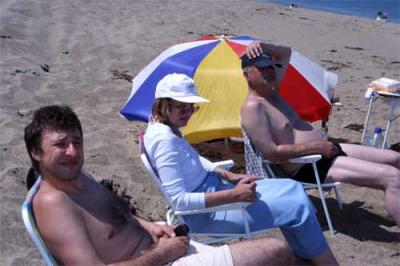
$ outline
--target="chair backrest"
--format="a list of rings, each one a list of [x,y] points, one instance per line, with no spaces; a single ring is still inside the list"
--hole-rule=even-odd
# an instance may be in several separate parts
[[[28,192],[25,200],[23,203],[21,211],[23,220],[25,227],[33,241],[35,245],[39,251],[47,265],[59,265],[55,259],[49,251],[46,246],[37,228],[32,206],[33,199],[35,195],[38,191],[40,186],[41,181],[41,177],[39,176],[34,184]]]
[[[140,156],[143,163],[145,167],[150,174],[154,183],[156,184],[159,190],[160,190],[164,197],[167,201],[169,205],[169,207],[173,208],[172,202],[169,197],[164,188],[159,177],[156,169],[151,163],[146,151],[144,144],[144,134],[143,132],[139,132],[138,136],[139,142]]]
[[[246,171],[247,174],[254,175],[266,178],[276,178],[277,176],[282,177],[290,178],[286,172],[282,168],[277,165],[274,165],[268,162],[261,153],[261,152],[256,149],[253,144],[251,140],[243,129],[245,155]]]
[[[245,154],[246,172],[248,174],[266,178],[273,178],[274,174],[270,172],[269,166],[265,167],[264,163],[263,162],[264,159],[261,153],[256,149],[254,147],[250,139],[246,133],[245,130],[241,130],[243,131],[244,147]]]

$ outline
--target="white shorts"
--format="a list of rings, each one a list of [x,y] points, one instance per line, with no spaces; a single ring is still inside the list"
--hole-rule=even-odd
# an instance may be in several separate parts
[[[174,262],[168,265],[177,266],[183,266],[187,265],[194,266],[192,265],[207,266],[233,266],[233,261],[230,249],[228,245],[225,245],[217,247],[210,246],[199,243],[194,241],[190,241],[190,244],[186,256],[180,258]]]

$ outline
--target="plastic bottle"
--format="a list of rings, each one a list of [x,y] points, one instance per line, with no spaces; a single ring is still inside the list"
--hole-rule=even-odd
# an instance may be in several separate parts
[[[370,136],[368,138],[366,142],[367,145],[369,146],[378,147],[376,148],[381,148],[383,141],[384,138],[382,134],[382,129],[379,127],[377,127],[374,129],[374,133]]]

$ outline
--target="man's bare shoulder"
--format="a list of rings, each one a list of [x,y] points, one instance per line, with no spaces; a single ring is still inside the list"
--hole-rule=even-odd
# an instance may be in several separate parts
[[[65,200],[66,194],[65,192],[56,189],[49,184],[45,181],[41,181],[40,187],[37,193],[34,198],[34,205],[39,204],[53,204],[57,202]]]
[[[241,112],[242,116],[244,114],[250,113],[250,114],[255,112],[257,113],[265,109],[265,105],[266,101],[263,97],[247,97],[245,102],[242,105],[241,110]]]
[[[33,209],[35,214],[35,218],[40,220],[44,218],[49,219],[47,218],[52,217],[51,219],[57,219],[57,216],[53,217],[53,215],[61,211],[76,215],[78,212],[77,208],[71,199],[66,192],[57,189],[53,187],[49,184],[44,181],[42,181],[40,188],[33,200]]]
[[[241,121],[242,127],[246,129],[246,128],[250,127],[251,128],[258,124],[258,125],[262,124],[265,125],[268,118],[266,115],[266,101],[264,98],[260,97],[248,97],[245,102],[242,106],[241,111]]]
[[[33,208],[37,225],[41,235],[50,251],[57,259],[68,265],[101,265],[102,263],[91,240],[88,230],[89,225],[82,210],[69,194],[64,191],[59,190],[47,183],[43,180],[38,192],[33,201]]]

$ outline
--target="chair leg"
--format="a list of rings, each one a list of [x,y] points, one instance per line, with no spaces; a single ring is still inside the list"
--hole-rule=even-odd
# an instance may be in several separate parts
[[[336,199],[339,207],[339,209],[343,209],[343,208],[340,195],[339,191],[337,187],[338,186],[334,186],[335,194]]]
[[[319,194],[321,199],[324,211],[328,224],[329,229],[331,234],[334,235],[334,232],[330,216],[327,206],[323,191],[320,180],[319,175],[317,169],[316,163],[313,163],[314,174],[316,178]]]
[[[172,209],[168,209],[166,213],[167,226],[168,225],[172,225],[174,224],[175,216]]]
[[[247,213],[246,209],[243,207],[242,206],[241,211],[242,215],[244,224],[244,226],[246,234],[246,238],[249,239],[251,238],[251,234],[250,232],[248,220]]]
[[[319,188],[320,195],[323,206],[324,211],[328,224],[329,229],[331,234],[334,235],[334,231],[331,220],[328,208],[327,207],[326,201],[324,196],[320,189]]]

